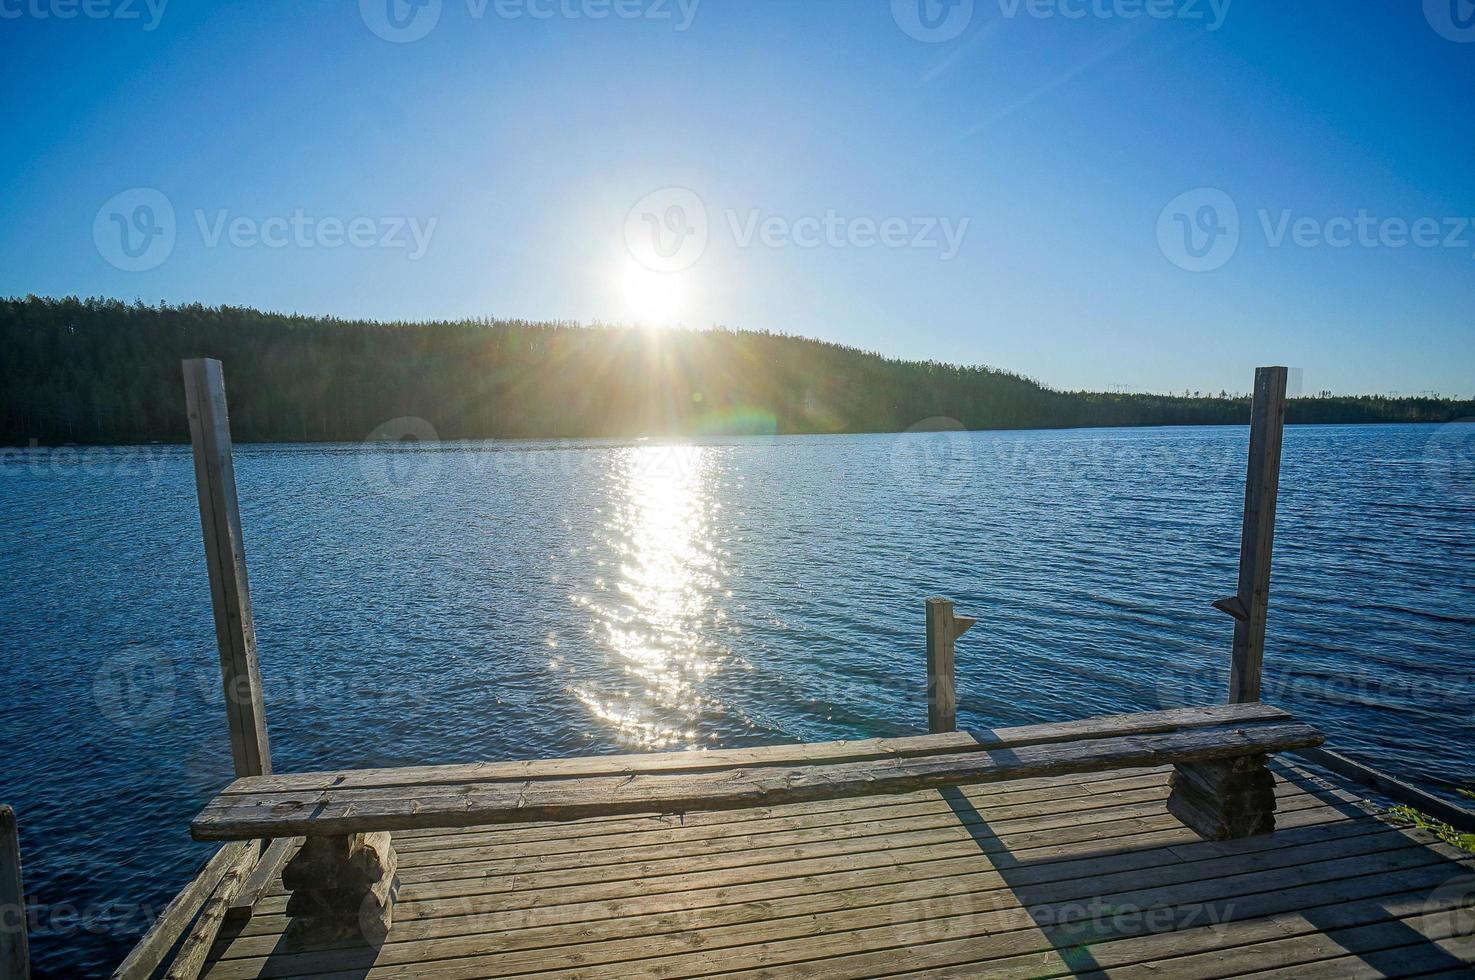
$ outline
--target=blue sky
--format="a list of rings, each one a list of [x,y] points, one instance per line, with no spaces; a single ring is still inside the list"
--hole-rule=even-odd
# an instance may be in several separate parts
[[[100,295],[378,318],[511,317],[723,325],[803,334],[897,355],[1003,366],[1059,387],[1244,390],[1257,363],[1302,367],[1305,391],[1475,393],[1475,5],[1468,0],[1385,3],[1258,0],[812,0],[438,0],[420,10],[403,0],[0,0],[0,99],[10,136],[0,150],[0,295]]]

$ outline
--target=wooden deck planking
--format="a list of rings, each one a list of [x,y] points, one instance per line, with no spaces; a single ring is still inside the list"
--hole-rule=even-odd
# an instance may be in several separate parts
[[[540,904],[523,910],[522,931],[547,922],[562,923],[608,918],[624,924],[630,916],[647,911],[677,911],[745,901],[765,901],[808,892],[818,880],[812,873],[798,878],[779,867],[787,876],[771,881],[749,880],[747,876],[734,876],[742,883],[595,902],[551,904],[561,897],[578,899],[584,893],[578,888],[503,895],[465,897],[461,902],[409,901],[400,922],[460,915],[469,924],[460,931],[476,931],[479,924],[468,919],[472,915],[507,915],[534,898]],[[976,888],[986,880],[993,888],[1007,885],[1002,876],[976,849],[951,857],[922,853],[920,862],[856,870],[842,861],[833,863],[823,881],[826,892],[849,888],[882,888],[933,878],[969,877]],[[1016,885],[1026,881],[1041,887],[1053,881],[1078,877],[1083,874],[1132,876],[1178,858],[1169,847],[1118,855],[1042,863],[1010,877]],[[1365,846],[1371,851],[1399,845],[1404,839],[1380,826],[1349,825],[1335,833],[1312,827],[1318,839],[1309,843],[1307,829],[1289,829],[1273,843],[1284,861],[1296,861],[1296,854],[1318,855],[1339,839],[1375,833],[1380,839]],[[279,902],[263,908],[243,936],[269,935],[279,931],[284,923],[274,918],[268,908],[281,908]],[[1194,868],[1211,867],[1216,852],[1207,851],[1200,856],[1210,860]],[[449,933],[453,925],[442,925],[441,931]],[[1178,861],[1175,867],[1189,867],[1187,862]],[[1189,876],[1203,873],[1194,869]]]
[[[463,867],[451,869],[469,884],[435,881],[406,885],[402,899],[491,894],[505,896],[515,904],[517,894],[536,890],[545,903],[555,889],[573,889],[573,893],[597,899],[633,888],[649,891],[677,890],[724,878],[739,882],[794,875],[796,861],[804,861],[806,869],[816,871],[872,865],[882,867],[951,856],[977,863],[981,857],[1010,845],[1015,853],[1040,859],[1068,854],[1100,854],[1103,832],[1124,839],[1165,830],[1169,842],[1193,841],[1195,837],[1168,815],[1155,812],[1162,804],[1147,804],[1150,817],[1134,816],[1139,807],[1115,806],[1095,812],[1091,821],[1075,818],[1064,824],[1048,816],[999,824],[1006,835],[1000,842],[981,842],[960,823],[940,830],[916,829],[901,821],[884,834],[852,841],[823,838],[809,844],[780,849],[725,846],[708,855],[699,872],[691,872],[691,860],[665,860],[658,848],[653,859],[624,864],[588,863],[581,869],[545,870],[540,876],[499,876]],[[1311,819],[1331,819],[1340,815],[1306,793],[1287,793],[1284,826],[1292,828],[1305,810]],[[276,909],[270,898],[257,908]]]
[[[1281,830],[1271,836],[1227,843],[1204,843],[1165,812],[1166,774],[1160,770],[1032,780],[889,797],[784,805],[676,818],[619,817],[564,823],[396,835],[403,884],[390,941],[375,953],[343,949],[288,953],[279,948],[286,900],[279,879],[268,888],[249,922],[221,933],[205,976],[425,977],[558,976],[880,976],[1053,975],[1216,976],[1345,961],[1340,978],[1398,948],[1422,972],[1469,967],[1468,919],[1428,905],[1431,892],[1475,870],[1475,861],[1422,835],[1392,829],[1358,809],[1351,794],[1312,782],[1296,771],[1280,781]],[[1137,920],[1117,915],[1083,925],[1069,916],[1092,901],[1137,910]],[[1475,901],[1470,889],[1445,888],[1447,903]],[[1224,924],[1201,921],[1212,911]]]
[[[630,879],[653,880],[689,872],[693,859],[701,859],[704,871],[738,870],[760,866],[782,866],[795,861],[877,854],[889,864],[900,858],[925,856],[918,851],[952,845],[950,852],[970,859],[1005,850],[1005,841],[980,841],[969,831],[979,823],[954,816],[949,819],[889,821],[846,828],[851,834],[831,828],[823,835],[810,832],[776,835],[780,840],[729,838],[710,848],[683,848],[684,853],[672,856],[665,847],[642,847],[603,856],[597,865],[573,855],[558,855],[555,861],[540,863],[531,858],[430,865],[423,868],[408,867],[401,871],[402,897],[476,894],[495,889],[502,892],[616,882]],[[1048,842],[1057,846],[1076,844],[1097,850],[1101,826],[1125,836],[1136,827],[1173,826],[1154,812],[1163,805],[1156,801],[1093,811],[1088,821],[1072,813],[1065,821],[1052,815],[1016,821],[1005,828],[1022,850]],[[1318,805],[1317,801],[1302,794],[1286,799],[1287,814]],[[470,892],[458,882],[476,882]]]

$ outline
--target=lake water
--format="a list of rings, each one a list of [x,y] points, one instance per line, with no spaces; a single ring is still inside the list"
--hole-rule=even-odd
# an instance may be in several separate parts
[[[925,730],[923,599],[944,594],[981,621],[957,648],[961,726],[1000,726],[1223,700],[1232,622],[1208,603],[1235,590],[1247,429],[1169,429],[727,439],[676,445],[648,442],[463,443],[429,447],[295,446],[237,448],[237,467],[274,761],[278,771],[523,758],[857,737]],[[11,451],[0,468],[0,714],[5,752],[0,798],[17,808],[33,914],[33,952],[43,974],[99,972],[111,967],[211,849],[188,840],[187,822],[232,773],[188,448]],[[1475,773],[1475,426],[1296,427],[1287,432],[1264,695],[1325,728],[1332,744],[1418,780],[1462,781]]]

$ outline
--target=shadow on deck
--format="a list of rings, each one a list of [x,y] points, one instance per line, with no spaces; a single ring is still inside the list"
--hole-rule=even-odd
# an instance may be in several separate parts
[[[340,948],[288,953],[281,942],[286,898],[279,882],[260,900],[250,921],[221,932],[204,975],[215,978],[314,976],[483,977],[570,975],[592,978],[723,976],[1009,976],[1218,977],[1251,973],[1291,977],[1470,976],[1475,947],[1475,857],[1437,843],[1430,835],[1392,828],[1369,813],[1352,792],[1278,764],[1279,830],[1273,835],[1226,843],[1203,842],[1166,812],[1167,771],[1112,772],[910,794],[673,817],[607,818],[470,831],[396,834],[402,886],[390,940],[379,950]]]

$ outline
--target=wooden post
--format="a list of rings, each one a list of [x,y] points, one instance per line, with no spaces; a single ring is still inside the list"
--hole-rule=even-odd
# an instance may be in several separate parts
[[[1251,417],[1251,429],[1242,534],[1238,589],[1236,595],[1213,603],[1217,607],[1235,619],[1229,697],[1229,704],[1248,703],[1260,700],[1275,521],[1285,417],[1288,369],[1282,366],[1257,369]]]
[[[931,598],[926,601],[926,623],[928,690],[928,715],[929,733],[936,734],[956,731],[955,641],[977,623],[975,618],[954,616],[954,602],[943,598]]]
[[[272,769],[235,480],[227,405],[221,363],[212,359],[192,359],[183,363],[186,396],[201,517],[235,771],[238,777],[270,774]]]
[[[0,980],[26,980],[30,977],[26,912],[17,825],[12,807],[0,805]]]

